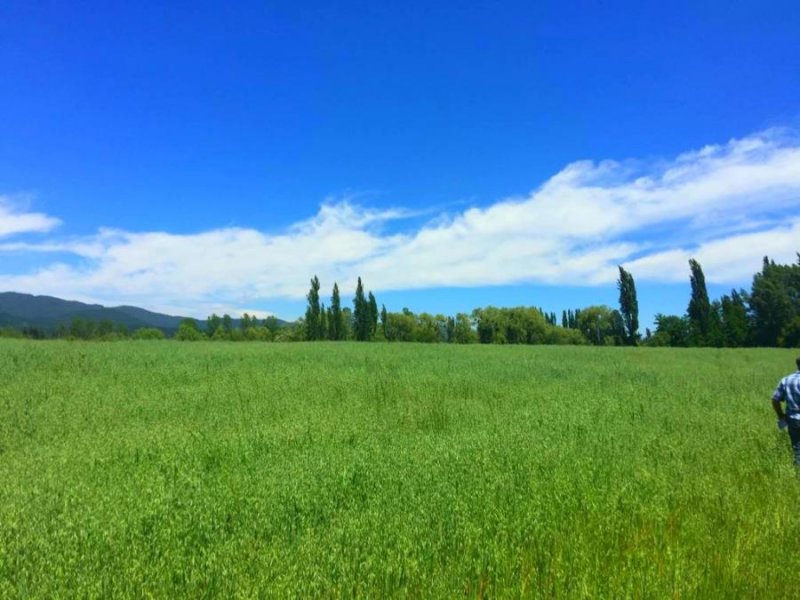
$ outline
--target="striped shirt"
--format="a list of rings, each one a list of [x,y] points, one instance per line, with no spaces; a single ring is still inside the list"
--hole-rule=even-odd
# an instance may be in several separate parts
[[[785,412],[788,418],[800,420],[800,370],[781,379],[772,397],[773,401],[786,402],[786,407]]]

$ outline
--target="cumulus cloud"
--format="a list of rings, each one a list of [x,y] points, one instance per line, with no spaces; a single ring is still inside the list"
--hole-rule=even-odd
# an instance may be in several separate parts
[[[195,313],[215,307],[247,307],[269,298],[303,298],[311,275],[316,274],[328,285],[337,280],[344,289],[351,289],[358,274],[376,291],[453,286],[478,286],[523,283],[598,285],[615,281],[617,264],[625,264],[639,281],[685,281],[689,256],[699,259],[710,282],[744,284],[758,270],[765,253],[781,261],[793,261],[800,244],[800,144],[790,131],[772,130],[657,161],[581,161],[572,163],[530,193],[436,218],[413,230],[394,233],[390,223],[410,216],[405,211],[369,209],[345,201],[324,203],[317,214],[274,235],[247,228],[225,228],[183,236],[166,232],[135,233],[104,229],[89,238],[0,244],[0,252],[57,252],[78,256],[78,260],[55,262],[34,272],[0,276],[0,288],[111,302],[126,302],[161,308],[192,306]]]

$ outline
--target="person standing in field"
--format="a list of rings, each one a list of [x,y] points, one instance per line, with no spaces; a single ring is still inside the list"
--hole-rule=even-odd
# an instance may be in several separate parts
[[[781,379],[772,397],[772,403],[774,410],[778,417],[778,427],[782,429],[787,427],[794,455],[795,464],[800,466],[800,356],[796,359],[797,371]],[[785,411],[782,406],[782,402],[786,404]]]

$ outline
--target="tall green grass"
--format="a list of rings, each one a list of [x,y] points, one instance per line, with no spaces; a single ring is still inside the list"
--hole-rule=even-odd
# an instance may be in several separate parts
[[[800,595],[800,482],[793,471],[786,434],[777,432],[768,399],[777,380],[793,367],[793,353],[779,350],[647,349],[572,347],[437,346],[329,343],[283,345],[147,342],[104,344],[0,340],[0,597],[192,597],[305,597],[312,596],[658,598],[674,597],[789,598]]]

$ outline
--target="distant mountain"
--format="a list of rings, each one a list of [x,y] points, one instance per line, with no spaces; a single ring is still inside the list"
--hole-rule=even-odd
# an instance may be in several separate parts
[[[144,327],[155,327],[170,335],[177,330],[184,317],[162,314],[131,306],[105,307],[101,305],[71,301],[49,296],[41,296],[12,292],[0,293],[0,326],[9,326],[18,328],[33,327],[49,331],[56,329],[61,324],[68,325],[76,318],[94,321],[108,320],[118,325],[126,325],[130,331]],[[281,326],[289,325],[286,321],[278,320]],[[197,320],[201,327],[205,324],[205,320]],[[238,318],[233,321],[238,325]]]
[[[135,320],[146,323],[148,327],[153,327],[165,330],[177,330],[184,317],[173,316],[157,313],[140,308],[131,306],[121,306],[111,309],[113,310],[122,313]]]

